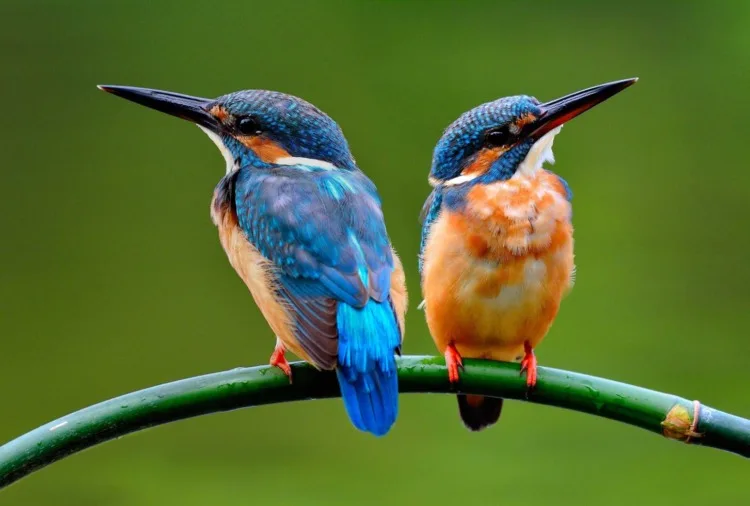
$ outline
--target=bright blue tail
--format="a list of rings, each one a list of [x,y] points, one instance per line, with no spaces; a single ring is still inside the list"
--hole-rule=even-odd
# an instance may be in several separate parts
[[[395,314],[389,302],[377,302],[371,299],[364,308],[356,309],[344,303],[339,303],[337,317],[339,344],[337,375],[345,407],[352,422],[358,429],[380,436],[385,435],[396,420],[398,409],[398,384],[395,357],[395,351],[400,344],[400,333]]]

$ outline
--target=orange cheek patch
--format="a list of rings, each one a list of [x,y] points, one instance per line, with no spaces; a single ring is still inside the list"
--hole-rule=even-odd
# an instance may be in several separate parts
[[[277,159],[291,156],[290,154],[275,142],[267,138],[260,136],[242,136],[237,138],[243,145],[254,151],[257,156],[263,161],[269,163],[274,163]]]
[[[221,122],[223,123],[230,116],[226,109],[218,105],[214,105],[209,111],[210,115],[211,114]]]
[[[503,148],[497,147],[499,148],[487,149],[482,149],[469,166],[466,167],[460,174],[464,176],[471,175],[480,175],[486,172],[490,167],[500,156],[504,152]]]
[[[515,121],[515,125],[520,128],[519,129],[535,121],[536,121],[537,117],[531,113],[527,113]]]

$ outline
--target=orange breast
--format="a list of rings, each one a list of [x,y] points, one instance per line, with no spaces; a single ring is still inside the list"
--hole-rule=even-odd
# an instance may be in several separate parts
[[[452,341],[463,355],[515,361],[522,353],[523,343],[528,340],[535,346],[546,334],[557,313],[561,299],[571,286],[574,269],[571,210],[561,183],[549,172],[541,170],[531,177],[517,176],[507,181],[475,187],[469,192],[467,208],[460,213],[443,211],[432,227],[426,244],[423,283],[427,321],[434,339],[441,352]]]

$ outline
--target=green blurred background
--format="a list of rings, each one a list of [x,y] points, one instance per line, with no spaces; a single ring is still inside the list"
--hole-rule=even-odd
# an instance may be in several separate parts
[[[466,109],[501,96],[526,92],[544,100],[609,80],[639,75],[638,85],[567,126],[556,142],[556,167],[574,189],[578,282],[538,355],[542,364],[600,375],[701,400],[720,409],[750,417],[749,261],[750,177],[746,161],[750,99],[750,2],[415,2],[383,1],[341,2],[133,2],[1,0],[0,165],[2,238],[0,252],[0,440],[4,441],[73,410],[133,390],[184,377],[267,361],[274,340],[242,283],[229,266],[208,216],[208,203],[224,164],[214,146],[194,126],[98,92],[96,83],[143,85],[210,97],[243,88],[274,89],[299,95],[319,106],[341,123],[359,163],[379,187],[391,236],[406,265],[412,295],[405,353],[433,353],[422,312],[416,264],[419,210],[426,194],[431,151],[444,127]],[[629,426],[559,409],[509,401],[500,425],[478,435],[467,432],[459,421],[453,396],[404,396],[399,421],[389,437],[378,441],[351,428],[338,400],[270,406],[199,418],[152,429],[66,459],[0,492],[2,506],[216,505],[235,504],[463,504],[749,504],[747,464],[735,455],[673,443]]]

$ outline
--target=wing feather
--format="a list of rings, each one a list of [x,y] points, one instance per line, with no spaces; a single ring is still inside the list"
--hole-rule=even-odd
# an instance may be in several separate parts
[[[393,262],[390,244],[385,228],[379,199],[371,182],[359,171],[329,171],[313,172],[288,166],[264,171],[241,169],[235,181],[235,207],[239,224],[249,241],[276,266],[277,292],[294,317],[298,342],[318,367],[329,369],[335,366],[337,354],[337,309],[340,302],[356,308],[364,307],[370,298],[380,301],[388,300]]]

